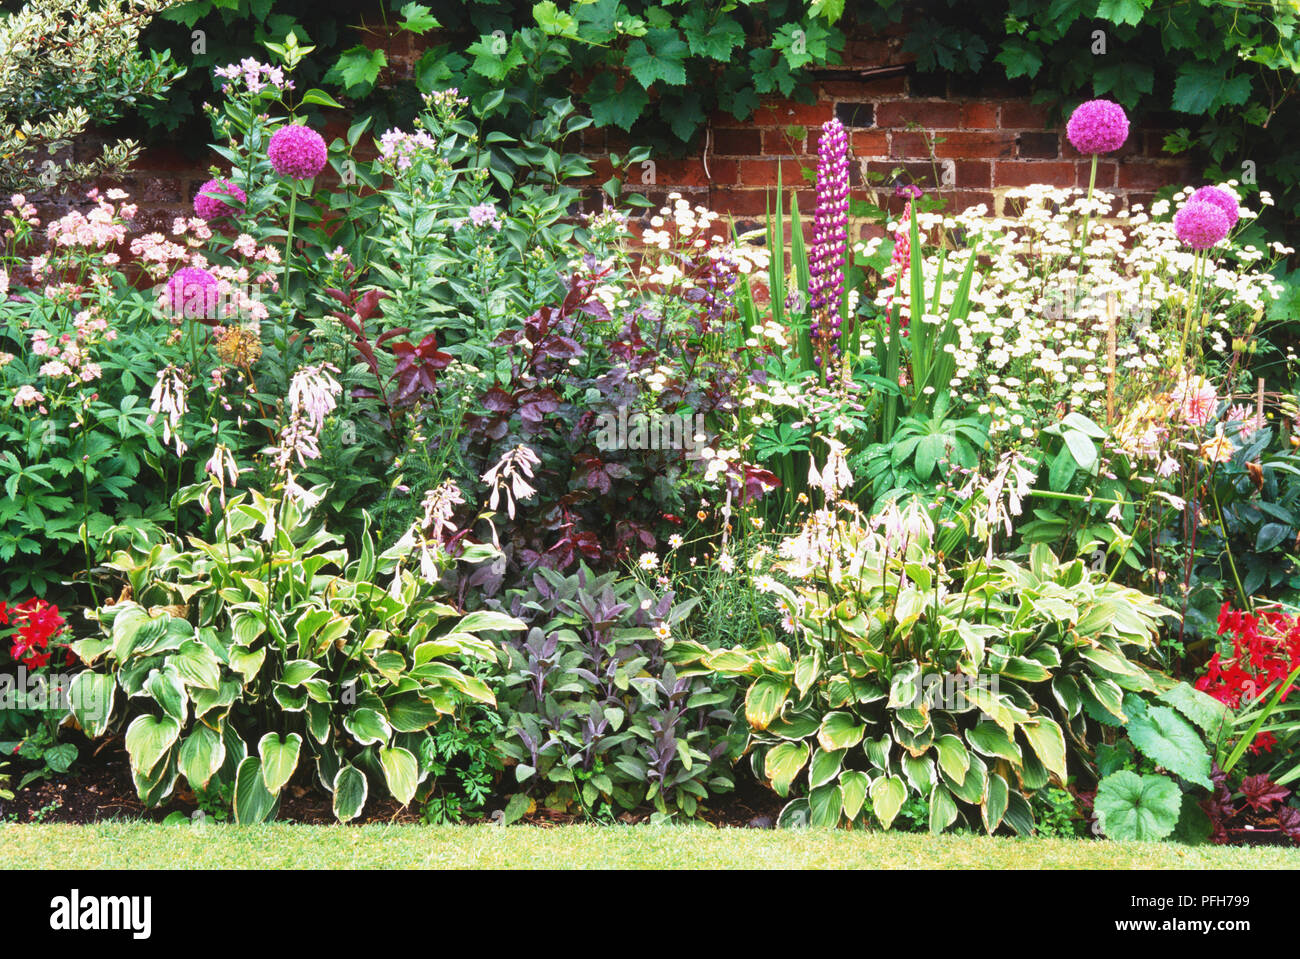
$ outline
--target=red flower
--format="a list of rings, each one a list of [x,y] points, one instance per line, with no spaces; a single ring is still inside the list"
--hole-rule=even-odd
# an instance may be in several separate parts
[[[1258,616],[1232,609],[1228,603],[1223,603],[1218,619],[1218,635],[1232,635],[1233,653],[1227,658],[1216,652],[1207,665],[1206,673],[1195,683],[1196,687],[1233,709],[1239,708],[1243,701],[1253,701],[1278,682],[1284,681],[1300,664],[1300,620],[1276,610],[1263,610]],[[1260,733],[1250,747],[1253,753],[1270,750],[1277,740],[1269,733]],[[1295,687],[1287,686],[1279,699],[1284,702]]]

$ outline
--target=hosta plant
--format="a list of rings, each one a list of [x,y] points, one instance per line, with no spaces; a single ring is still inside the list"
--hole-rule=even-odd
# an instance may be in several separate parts
[[[1126,696],[1154,694],[1172,684],[1134,660],[1155,640],[1157,621],[1169,612],[1141,592],[1108,582],[1079,561],[1061,562],[1044,546],[1033,547],[1027,565],[1004,559],[949,560],[965,530],[935,526],[916,501],[902,510],[890,505],[872,526],[849,505],[814,512],[798,535],[782,544],[774,573],[755,582],[776,598],[788,637],[758,631],[752,643],[718,651],[683,642],[672,650],[685,675],[703,670],[749,681],[744,708],[753,768],[781,796],[794,797],[782,814],[781,823],[831,826],[874,822],[888,829],[909,797],[925,800],[930,830],[939,832],[958,823],[992,832],[1003,824],[1024,835],[1036,828],[1027,797],[1051,783],[1064,785],[1072,746],[1076,763],[1088,764],[1102,724],[1124,723]]]
[[[152,807],[171,795],[182,776],[192,790],[233,784],[234,819],[242,824],[274,818],[283,788],[301,768],[332,794],[335,814],[343,822],[359,816],[371,791],[382,786],[398,803],[409,804],[428,771],[417,759],[433,728],[466,700],[495,704],[489,687],[465,667],[470,661],[494,662],[497,647],[481,633],[519,630],[524,624],[499,612],[461,613],[420,575],[409,538],[378,556],[367,530],[355,558],[313,516],[311,508],[324,491],[270,499],[255,491],[230,496],[216,542],[190,537],[187,549],[160,542],[145,554],[118,553],[110,564],[127,580],[122,599],[95,612],[102,633],[74,644],[76,652],[91,668],[74,679],[71,701],[74,716],[92,738],[121,729],[140,799]]]

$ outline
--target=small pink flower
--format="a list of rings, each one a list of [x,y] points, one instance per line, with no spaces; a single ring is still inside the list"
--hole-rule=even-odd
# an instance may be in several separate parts
[[[268,156],[274,170],[280,175],[296,179],[309,179],[317,175],[326,166],[327,150],[325,142],[319,133],[305,126],[295,124],[282,127],[272,136],[268,146]]]
[[[1189,426],[1202,427],[1212,418],[1217,406],[1217,398],[1214,388],[1204,377],[1194,376],[1183,380],[1170,396],[1178,406],[1183,419]]]

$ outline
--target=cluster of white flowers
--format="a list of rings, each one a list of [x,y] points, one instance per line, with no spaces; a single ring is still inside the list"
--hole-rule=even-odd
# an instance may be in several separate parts
[[[960,326],[954,347],[955,373],[949,385],[964,400],[992,418],[992,432],[1029,437],[1059,403],[1093,414],[1104,409],[1108,366],[1107,336],[1110,323],[1115,323],[1115,367],[1137,381],[1166,367],[1165,351],[1176,341],[1196,283],[1196,253],[1178,242],[1167,201],[1156,202],[1148,214],[1139,204],[1121,210],[1112,194],[1095,192],[1090,206],[1083,191],[1038,185],[1007,192],[1007,204],[1019,212],[1013,217],[990,217],[982,204],[955,215],[917,214],[921,235],[961,233],[966,248],[978,248],[982,261],[976,268],[969,315]],[[1229,243],[1222,256],[1208,264],[1201,296],[1211,340],[1224,348],[1284,290],[1269,273],[1256,270],[1253,265],[1294,252],[1276,243],[1269,251]],[[931,253],[923,260],[927,292],[942,272],[941,305],[952,303],[966,257]],[[1078,262],[1079,224],[1091,212],[1082,271]],[[881,241],[873,240],[856,247],[864,256],[873,253]],[[883,307],[891,290],[881,288],[874,302]],[[1241,220],[1253,219],[1258,213],[1241,208]],[[1191,189],[1174,196],[1175,209]],[[921,321],[938,322],[940,317],[922,316]]]

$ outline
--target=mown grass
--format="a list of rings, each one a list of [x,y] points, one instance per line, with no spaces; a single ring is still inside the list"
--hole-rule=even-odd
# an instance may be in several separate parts
[[[590,826],[536,827],[375,825],[352,827],[275,824],[257,827],[165,825],[135,822],[88,825],[0,825],[0,868],[153,868],[388,868],[411,869],[548,868],[619,868],[726,869],[839,868],[872,869],[923,868],[986,869],[1024,868],[1251,869],[1300,868],[1300,849],[1191,847],[1168,843],[1124,843],[1078,840],[1001,838],[841,831],[717,829],[701,826]]]

